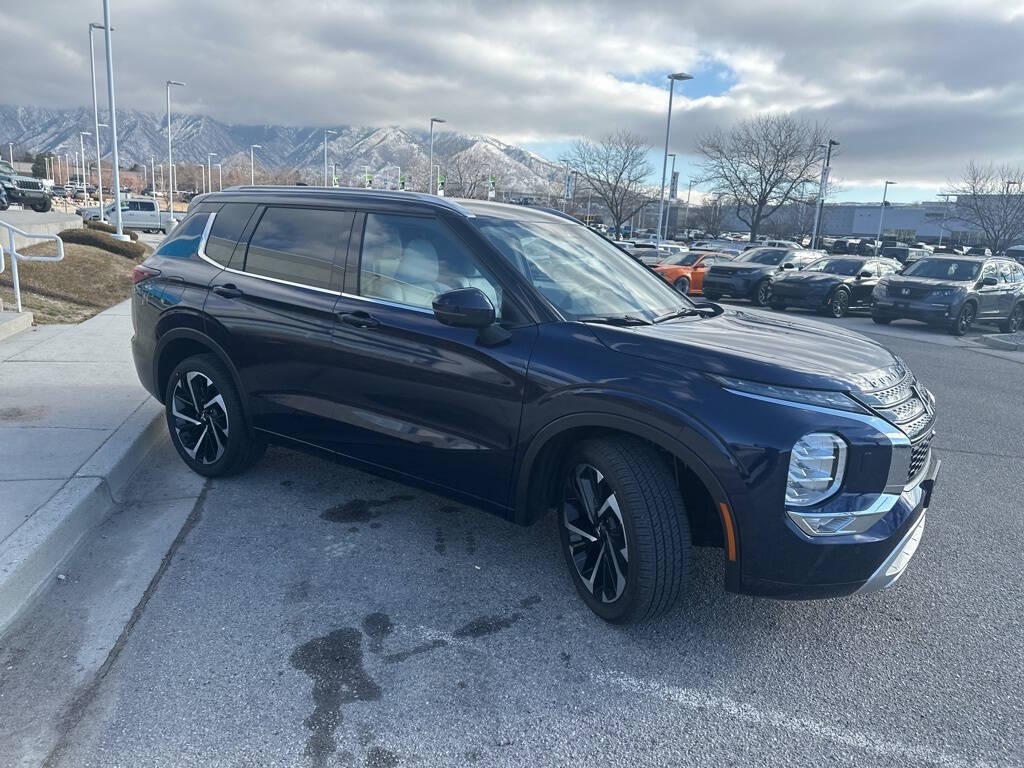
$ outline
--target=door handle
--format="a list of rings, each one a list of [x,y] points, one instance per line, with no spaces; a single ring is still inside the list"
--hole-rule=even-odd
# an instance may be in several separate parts
[[[234,285],[235,284],[228,284],[218,285],[213,287],[213,292],[225,298],[237,298],[243,296],[243,291]]]
[[[380,321],[368,313],[360,310],[361,311],[339,313],[338,317],[341,322],[355,327],[364,328],[375,328],[381,325]]]

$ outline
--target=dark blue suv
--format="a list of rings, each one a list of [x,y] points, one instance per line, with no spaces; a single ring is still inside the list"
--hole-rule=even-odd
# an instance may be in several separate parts
[[[164,404],[172,441],[188,466],[209,477],[238,472],[257,462],[269,442],[317,452],[530,525],[553,512],[572,579],[586,604],[608,621],[625,622],[651,617],[677,603],[691,584],[692,545],[721,547],[728,590],[787,598],[829,597],[884,587],[899,578],[918,544],[938,467],[930,448],[935,418],[934,399],[900,359],[864,336],[803,321],[690,301],[600,236],[568,217],[523,207],[405,193],[305,188],[248,187],[201,196],[157,251],[134,271],[133,349],[140,381]]]

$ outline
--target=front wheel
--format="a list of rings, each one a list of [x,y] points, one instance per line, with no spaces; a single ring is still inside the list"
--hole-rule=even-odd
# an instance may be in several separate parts
[[[1013,333],[1019,330],[1024,324],[1024,303],[1018,303],[1014,308],[1008,318],[1000,323],[1000,330],[1004,333]]]
[[[43,213],[50,211],[52,207],[52,201],[49,197],[44,202],[32,205],[32,209],[36,212]]]
[[[680,293],[685,295],[689,293],[690,285],[690,280],[685,277],[680,277],[675,281],[674,286],[676,290]]]
[[[224,476],[242,471],[258,461],[266,447],[265,442],[250,435],[246,423],[242,403],[230,374],[220,360],[210,353],[191,357],[179,363],[170,376],[165,392],[165,413],[172,441],[180,456],[193,471],[208,477]]]
[[[692,558],[689,525],[684,503],[666,459],[648,444],[635,438],[591,439],[576,446],[564,466],[559,513],[560,540],[570,573],[579,595],[595,614],[612,623],[630,623],[648,619],[671,609],[691,583]]]
[[[752,302],[759,307],[764,307],[768,305],[771,299],[771,287],[770,280],[766,278],[758,282],[752,295]]]
[[[976,308],[973,302],[968,301],[964,303],[956,318],[952,322],[950,326],[950,333],[955,336],[963,336],[969,329],[976,318]]]
[[[847,314],[850,304],[850,294],[845,288],[840,288],[835,291],[827,308],[827,314],[832,317],[837,318],[842,318]]]

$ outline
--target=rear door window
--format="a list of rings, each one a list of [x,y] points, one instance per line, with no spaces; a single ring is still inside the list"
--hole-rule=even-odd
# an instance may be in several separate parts
[[[346,252],[353,218],[352,212],[324,209],[281,207],[268,207],[258,223],[249,243],[244,265],[244,272],[310,287],[325,289],[332,289],[332,278],[336,254],[340,251],[343,257]]]
[[[256,204],[226,203],[217,214],[205,247],[205,255],[222,266],[228,266],[235,251],[238,242],[245,228],[256,208]]]

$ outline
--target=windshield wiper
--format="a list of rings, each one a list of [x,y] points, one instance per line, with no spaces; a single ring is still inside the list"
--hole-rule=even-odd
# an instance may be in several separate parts
[[[581,322],[587,322],[602,323],[617,326],[650,325],[650,321],[634,315],[625,314],[623,315],[593,316],[588,316],[577,318]]]
[[[718,310],[709,306],[698,306],[691,307],[683,307],[679,309],[654,318],[653,322],[658,323],[672,319],[689,316],[710,314],[714,315],[718,313]]]

